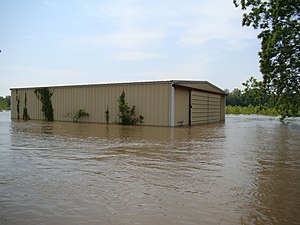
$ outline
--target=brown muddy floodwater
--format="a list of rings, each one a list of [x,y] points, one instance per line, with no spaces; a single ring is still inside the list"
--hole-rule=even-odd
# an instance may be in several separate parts
[[[294,119],[286,124],[279,123],[278,118],[255,116],[226,116],[226,122],[200,126],[174,128],[76,123],[32,121],[10,121],[10,112],[0,112],[0,224],[7,225],[20,224],[24,225],[123,224],[161,225],[198,224],[300,224],[300,119]]]

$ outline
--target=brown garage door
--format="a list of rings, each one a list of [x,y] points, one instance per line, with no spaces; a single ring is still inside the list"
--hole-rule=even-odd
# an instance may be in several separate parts
[[[190,100],[191,101],[190,120],[191,125],[199,124],[203,123],[216,122],[220,121],[220,103],[221,95],[197,91],[191,91]]]

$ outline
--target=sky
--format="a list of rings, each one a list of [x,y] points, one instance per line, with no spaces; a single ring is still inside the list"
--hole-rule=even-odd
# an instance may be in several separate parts
[[[260,42],[257,38],[258,32],[249,27],[241,27],[242,11],[234,6],[231,0],[124,0],[0,0],[0,96],[10,95],[10,88],[105,83],[168,80],[195,80],[208,81],[223,89],[243,88],[242,83],[252,76],[260,79],[258,50],[260,50]]]

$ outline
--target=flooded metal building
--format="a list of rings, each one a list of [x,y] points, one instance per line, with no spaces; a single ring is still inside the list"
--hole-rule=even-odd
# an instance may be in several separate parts
[[[206,81],[194,81],[172,80],[170,81],[138,82],[82,85],[62,86],[53,86],[48,88],[53,94],[51,98],[54,112],[54,120],[61,121],[73,121],[67,114],[83,108],[90,116],[79,120],[83,122],[106,123],[106,111],[109,111],[109,123],[115,124],[119,123],[119,107],[118,100],[123,91],[125,92],[125,98],[129,106],[136,106],[136,115],[143,115],[143,125],[168,126],[194,125],[198,124],[223,121],[225,120],[225,92],[214,85]],[[38,120],[43,120],[44,116],[41,110],[42,105],[34,92],[38,88],[11,88],[11,119],[22,118],[23,110],[26,104],[27,111],[31,119]]]

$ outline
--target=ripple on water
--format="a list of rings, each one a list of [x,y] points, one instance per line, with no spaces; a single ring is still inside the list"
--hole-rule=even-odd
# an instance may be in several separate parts
[[[0,224],[219,224],[299,224],[300,191],[299,184],[300,180],[299,123],[291,121],[285,125],[278,122],[277,118],[272,118],[249,116],[227,116],[225,123],[180,128],[146,127],[126,127],[102,124],[78,124],[57,122],[49,123],[41,121],[9,121],[9,114],[0,114]]]

